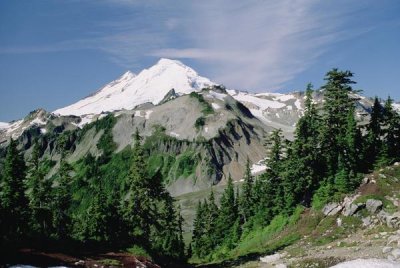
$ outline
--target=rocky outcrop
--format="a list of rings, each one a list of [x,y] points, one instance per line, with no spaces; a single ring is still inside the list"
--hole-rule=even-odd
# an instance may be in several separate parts
[[[400,230],[396,231],[397,232],[393,234],[388,237],[386,246],[382,248],[382,253],[386,255],[387,255],[387,259],[393,261],[400,261]]]
[[[382,201],[373,199],[368,199],[366,202],[366,208],[369,212],[373,214],[382,209],[383,204]]]
[[[342,212],[342,215],[347,216],[351,216],[355,214],[358,211],[365,206],[364,204],[360,203],[356,204],[351,203],[347,204],[346,204]]]
[[[327,203],[329,204],[325,205],[322,211],[326,216],[332,216],[338,214],[341,210],[342,212],[343,207],[342,205],[338,203],[333,202],[331,203]]]

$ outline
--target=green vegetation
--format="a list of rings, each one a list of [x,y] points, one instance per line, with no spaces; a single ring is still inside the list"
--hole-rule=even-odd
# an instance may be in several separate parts
[[[153,135],[142,142],[138,131],[134,136],[134,146],[115,153],[116,146],[111,133],[117,119],[111,114],[79,130],[65,132],[62,126],[54,132],[36,141],[32,149],[31,159],[27,165],[18,149],[16,141],[12,140],[5,154],[4,168],[0,175],[0,231],[2,247],[13,245],[19,247],[36,242],[63,245],[67,248],[75,245],[126,250],[134,254],[148,257],[159,258],[165,262],[186,260],[185,247],[182,234],[182,219],[179,208],[175,207],[174,200],[164,188],[164,183],[180,178],[195,177],[196,168],[200,162],[208,161],[207,174],[213,174],[214,164],[211,153],[202,159],[197,148],[211,149],[211,142],[200,138],[196,141],[178,140],[165,134],[165,128],[155,125]],[[284,140],[281,130],[272,131],[265,143],[269,153],[266,172],[258,177],[253,177],[250,170],[250,161],[247,161],[241,190],[235,189],[231,177],[218,203],[212,190],[208,199],[198,202],[192,240],[188,245],[187,254],[194,263],[222,262],[254,254],[271,253],[294,243],[307,233],[311,244],[322,245],[346,236],[361,225],[360,219],[355,217],[345,217],[341,227],[337,226],[335,217],[324,217],[310,208],[318,209],[328,202],[340,199],[359,186],[361,174],[400,160],[400,116],[392,109],[392,99],[388,99],[383,107],[376,98],[369,124],[359,127],[355,115],[355,102],[351,72],[334,69],[326,73],[324,89],[325,100],[321,108],[317,108],[313,101],[311,84],[307,86],[304,115],[296,125],[295,138],[292,142]],[[389,211],[394,209],[393,203],[382,196],[395,194],[393,189],[400,184],[393,178],[400,175],[400,169],[387,170],[371,194],[360,197],[356,202],[362,202],[369,198],[380,199]],[[66,162],[67,156],[75,150],[76,143],[92,128],[103,133],[96,145],[102,155],[96,156],[89,154],[74,163]],[[41,156],[45,147],[43,143],[51,143],[61,156],[55,174],[48,180],[47,175],[56,163]],[[191,97],[196,98],[203,107],[203,115],[196,120],[195,126],[198,130],[205,125],[206,116],[214,111],[202,95],[192,92]],[[230,121],[224,130],[234,134],[235,124]],[[235,107],[245,114],[249,111],[238,102]]]
[[[290,229],[288,222],[291,217],[299,218],[296,208],[299,204],[308,207],[312,206],[316,209],[321,209],[328,201],[338,201],[359,186],[361,175],[379,166],[386,165],[400,159],[399,150],[395,151],[389,148],[400,148],[400,117],[393,109],[390,97],[383,108],[376,99],[370,122],[364,129],[357,124],[355,113],[355,95],[351,85],[355,83],[352,79],[353,74],[349,71],[340,71],[334,68],[325,75],[326,84],[321,87],[324,91],[324,102],[321,109],[317,109],[312,98],[312,84],[307,85],[304,115],[296,125],[295,138],[293,142],[284,141],[281,130],[274,130],[265,142],[270,155],[266,161],[267,171],[256,179],[251,176],[249,160],[243,179],[244,183],[240,193],[236,192],[233,203],[238,207],[228,215],[221,212],[232,209],[224,201],[219,208],[215,204],[213,196],[198,205],[194,227],[192,244],[193,254],[192,260],[196,262],[217,262],[257,252],[262,253],[271,250],[271,252],[296,241],[306,228],[299,232],[295,230],[289,233],[284,232],[285,227]],[[345,218],[341,227],[336,227],[336,218],[328,217],[322,220],[317,217],[315,222],[308,223],[315,228],[311,231],[314,243],[320,246],[345,236],[350,232],[361,225],[361,221],[353,216]],[[388,186],[380,186],[382,192],[389,192]],[[390,209],[392,205],[383,198],[385,206]],[[274,236],[279,233],[279,240]]]
[[[194,125],[196,129],[196,130],[200,130],[205,124],[205,117],[201,116],[202,117],[197,118],[194,124]]]
[[[5,165],[5,171],[2,175],[0,196],[1,200],[0,205],[1,245],[10,248],[33,244],[43,245],[46,240],[48,245],[60,244],[63,249],[71,250],[77,246],[102,249],[110,247],[121,250],[134,246],[130,251],[146,256],[151,256],[167,262],[184,260],[184,246],[182,234],[182,220],[179,209],[174,206],[173,199],[166,191],[162,183],[162,178],[158,172],[150,176],[148,172],[147,157],[141,144],[141,137],[136,132],[133,150],[128,148],[117,154],[110,154],[105,162],[105,158],[88,155],[72,165],[66,161],[71,145],[66,135],[59,135],[57,146],[61,156],[58,170],[51,180],[44,179],[52,162],[40,159],[40,145],[36,141],[28,168],[16,146],[16,142],[12,140],[8,148]],[[106,120],[102,122],[110,129],[113,124]],[[103,155],[108,153],[103,150]],[[26,185],[30,190],[26,191]]]
[[[200,94],[196,92],[191,92],[189,96],[198,100],[202,107],[203,107],[202,112],[204,116],[215,113],[211,105],[204,99],[203,95]]]
[[[137,245],[134,245],[134,246],[127,248],[126,251],[134,255],[135,256],[139,257],[143,257],[151,259],[151,257],[149,253],[142,247]]]
[[[104,259],[100,261],[100,263],[106,266],[119,267],[124,265],[119,261],[114,259],[113,259]]]

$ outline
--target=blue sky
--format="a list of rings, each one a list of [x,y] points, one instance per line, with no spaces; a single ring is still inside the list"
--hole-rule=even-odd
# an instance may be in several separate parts
[[[71,104],[119,76],[128,69],[137,72],[152,65],[161,57],[178,59],[197,70],[200,74],[228,87],[256,92],[267,91],[286,92],[303,89],[309,81],[317,87],[323,83],[323,76],[331,68],[349,69],[355,73],[356,88],[363,90],[365,95],[385,98],[389,95],[400,101],[400,0],[365,0],[361,1],[343,0],[334,1],[290,0],[271,1],[265,0],[234,1],[230,0],[196,1],[178,0],[174,1],[150,0],[37,0],[2,0],[0,7],[0,121],[8,121],[20,118],[36,108],[42,107],[49,111]]]

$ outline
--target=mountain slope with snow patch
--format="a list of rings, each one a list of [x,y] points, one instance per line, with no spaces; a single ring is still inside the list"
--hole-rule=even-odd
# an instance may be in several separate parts
[[[8,128],[10,124],[5,122],[0,122],[0,129],[4,129]]]
[[[148,103],[159,104],[172,88],[179,95],[188,94],[194,91],[198,91],[205,87],[210,86],[215,84],[208,79],[200,76],[191,68],[178,61],[166,59],[160,59],[156,65],[142,71],[137,76],[130,72],[126,73],[118,79],[112,82],[90,96],[83,99],[69,106],[54,111],[54,114],[65,115],[75,115],[79,116],[87,114],[98,114],[105,112],[120,110],[124,109],[129,110],[141,104]]]

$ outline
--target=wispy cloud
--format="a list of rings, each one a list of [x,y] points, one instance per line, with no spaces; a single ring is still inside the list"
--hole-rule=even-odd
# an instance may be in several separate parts
[[[189,35],[194,45],[189,48],[163,48],[150,52],[150,55],[166,57],[195,59],[203,61],[212,72],[216,80],[225,83],[229,86],[248,89],[277,89],[310,66],[327,48],[331,44],[348,37],[341,27],[348,18],[348,12],[354,11],[360,6],[353,6],[349,9],[349,5],[344,9],[324,10],[324,6],[315,1],[298,1],[283,0],[279,1],[217,1],[213,2],[201,1],[192,7],[192,24],[185,29],[185,34]]]
[[[366,4],[358,1],[342,1],[331,3],[313,0],[290,0],[268,1],[257,0],[241,1],[222,0],[210,1],[190,1],[178,0],[173,2],[157,0],[146,1],[132,0],[103,0],[94,4],[106,6],[111,9],[118,8],[126,10],[123,16],[102,18],[97,23],[99,32],[93,36],[69,40],[46,46],[11,48],[0,48],[0,53],[38,53],[82,49],[95,49],[103,51],[114,61],[121,65],[132,68],[141,67],[140,63],[147,57],[165,57],[194,60],[202,66],[201,74],[208,76],[216,81],[235,88],[253,90],[273,90],[279,88],[308,68],[334,43],[369,30],[369,26],[365,25],[349,30],[345,24],[355,17],[360,9],[366,8]]]

